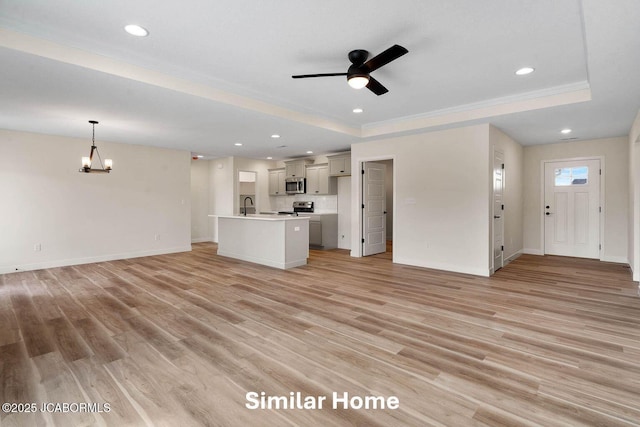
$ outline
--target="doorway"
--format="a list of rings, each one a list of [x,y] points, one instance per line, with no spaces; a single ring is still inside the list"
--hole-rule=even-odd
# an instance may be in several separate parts
[[[601,164],[600,159],[580,159],[582,160],[550,161],[544,163],[544,254],[600,259],[600,230]]]
[[[362,198],[361,219],[361,255],[366,256],[387,253],[392,254],[393,228],[393,187],[394,163],[392,159],[369,161],[362,163],[362,181],[361,194]]]

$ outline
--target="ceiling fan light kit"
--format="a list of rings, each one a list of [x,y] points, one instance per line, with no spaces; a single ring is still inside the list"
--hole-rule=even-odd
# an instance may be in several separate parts
[[[367,86],[369,82],[369,77],[365,75],[353,75],[348,77],[348,83],[352,88],[357,89],[361,89]]]
[[[346,76],[349,86],[356,89],[360,89],[366,87],[378,96],[388,92],[388,89],[370,75],[370,73],[407,53],[408,49],[396,44],[374,57],[368,60],[369,52],[365,50],[359,49],[349,52],[348,57],[352,64],[346,73],[328,73],[300,75],[294,75],[291,77],[295,79],[304,78],[322,77],[335,76]]]

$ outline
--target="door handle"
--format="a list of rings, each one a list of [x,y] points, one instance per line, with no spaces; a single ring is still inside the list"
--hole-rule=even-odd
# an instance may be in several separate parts
[[[498,215],[494,215],[494,219],[498,219],[502,217]]]
[[[550,212],[546,212],[545,215],[549,216],[549,215],[553,214]]]

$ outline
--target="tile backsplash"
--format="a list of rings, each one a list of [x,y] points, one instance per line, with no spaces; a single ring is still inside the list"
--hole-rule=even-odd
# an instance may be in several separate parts
[[[271,211],[288,211],[292,210],[293,201],[314,201],[314,213],[337,213],[337,195],[327,195],[323,196],[300,194],[301,195],[283,196],[270,196]]]

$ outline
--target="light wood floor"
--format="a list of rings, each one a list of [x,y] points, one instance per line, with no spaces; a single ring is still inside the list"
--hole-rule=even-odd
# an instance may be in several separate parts
[[[244,426],[327,426],[338,425],[393,426],[640,425],[640,298],[626,266],[568,258],[522,256],[489,279],[392,264],[388,255],[354,259],[345,251],[311,251],[309,266],[283,271],[215,256],[215,244],[195,244],[193,252],[11,274],[0,276],[0,402],[109,403],[109,413],[0,413],[0,426],[152,425],[185,427],[195,425]],[[246,393],[253,391],[275,396],[298,392],[305,396],[327,396],[323,409],[247,410]],[[331,409],[332,392],[354,396],[397,396],[401,406],[396,410]]]

